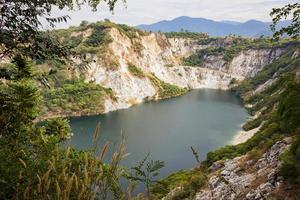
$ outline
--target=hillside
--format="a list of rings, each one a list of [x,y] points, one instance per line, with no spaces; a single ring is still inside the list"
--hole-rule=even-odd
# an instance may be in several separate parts
[[[228,89],[233,80],[242,80],[247,77],[253,76],[265,66],[281,55],[293,42],[285,40],[273,44],[267,39],[243,39],[238,37],[210,38],[206,35],[194,33],[173,33],[165,34],[144,32],[124,25],[119,25],[108,22],[98,22],[90,24],[86,24],[68,29],[64,29],[53,32],[60,40],[70,46],[76,55],[73,59],[73,64],[67,66],[55,60],[41,61],[36,62],[39,73],[39,81],[46,86],[44,96],[46,104],[44,117],[67,116],[77,116],[103,113],[119,109],[123,109],[144,101],[168,98],[185,93],[189,89],[205,88]],[[60,95],[67,96],[62,99]],[[90,100],[97,99],[97,101]]]
[[[248,110],[254,116],[243,127],[246,135],[234,146],[228,146],[209,153],[206,160],[192,170],[176,172],[160,182],[151,190],[155,198],[181,199],[185,198],[198,199],[261,199],[271,195],[278,197],[284,192],[290,195],[295,195],[286,191],[288,187],[293,187],[298,178],[293,176],[287,171],[296,166],[287,162],[282,164],[279,156],[290,147],[298,148],[296,138],[299,128],[297,122],[299,118],[299,110],[296,98],[299,87],[299,40],[285,39],[273,42],[266,38],[250,39],[235,37],[213,38],[201,33],[171,33],[165,34],[144,32],[128,26],[115,24],[108,22],[99,22],[51,32],[64,43],[71,46],[76,56],[72,58],[73,63],[67,65],[57,60],[35,60],[35,67],[37,77],[36,81],[40,84],[44,98],[43,118],[51,118],[61,116],[77,116],[99,114],[119,109],[123,109],[145,101],[169,98],[183,94],[191,89],[208,88],[231,90],[237,93],[243,100]],[[9,73],[7,64],[1,64],[1,73]],[[293,158],[293,152],[283,154]],[[293,109],[287,115],[285,110],[290,110],[292,105]],[[278,176],[285,176],[284,180]],[[168,190],[161,190],[162,186]]]
[[[44,118],[60,116],[78,116],[104,113],[118,109],[123,109],[144,101],[168,98],[182,94],[191,89],[203,88],[224,89],[229,89],[233,83],[254,75],[277,58],[289,48],[296,45],[297,41],[282,40],[272,44],[269,39],[247,39],[238,37],[212,38],[200,33],[171,33],[165,34],[144,32],[124,25],[119,25],[108,22],[97,22],[67,29],[58,30],[52,33],[58,37],[64,43],[70,46],[76,55],[73,59],[73,63],[66,65],[57,60],[35,61],[39,76],[38,80],[44,87],[44,98],[46,105],[44,111]]]
[[[199,200],[212,199],[290,199],[297,199],[299,190],[299,160],[297,160],[297,152],[299,152],[299,124],[300,110],[299,97],[300,93],[299,88],[299,72],[300,68],[299,51],[299,47],[294,47],[284,53],[272,63],[266,66],[254,76],[246,79],[232,87],[232,90],[242,97],[247,108],[253,116],[243,127],[245,131],[255,130],[254,134],[250,134],[251,138],[243,143],[232,146],[227,146],[211,152],[207,154],[207,158],[201,164],[190,171],[181,171],[173,174],[161,181],[153,188],[153,192],[159,196],[163,194],[169,199],[195,199]],[[169,188],[171,192],[166,193],[159,189],[163,186],[165,188]]]
[[[244,23],[232,21],[216,21],[203,18],[194,18],[190,17],[182,16],[166,22],[166,20],[151,24],[148,25],[144,24],[137,26],[139,29],[144,30],[156,32],[160,31],[163,32],[178,32],[184,30],[191,32],[200,32],[207,33],[211,36],[220,36],[222,37],[227,35],[232,34],[249,37],[258,37],[262,35],[267,36],[271,36],[272,34],[270,30],[270,24],[272,23],[254,20],[250,20]],[[280,23],[278,27],[285,25],[289,23],[288,20]]]

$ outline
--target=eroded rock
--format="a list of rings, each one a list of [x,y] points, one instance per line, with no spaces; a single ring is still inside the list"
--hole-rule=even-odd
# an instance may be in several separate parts
[[[266,199],[282,182],[282,178],[277,175],[282,162],[279,160],[279,156],[288,148],[291,143],[291,138],[287,138],[276,143],[254,164],[253,160],[247,161],[247,156],[246,155],[226,160],[223,167],[215,167],[220,166],[218,162],[213,165],[218,171],[215,170],[208,182],[208,188],[202,190],[197,193],[195,197],[196,200],[207,200],[212,199],[221,200],[240,199],[255,200]],[[254,165],[255,169],[254,171],[240,168],[242,165],[250,167]]]

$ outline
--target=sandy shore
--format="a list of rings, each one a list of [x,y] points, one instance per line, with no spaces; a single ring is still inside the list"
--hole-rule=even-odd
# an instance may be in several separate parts
[[[234,137],[231,143],[233,145],[235,145],[246,142],[246,141],[254,135],[261,127],[263,123],[258,127],[248,131],[241,131],[236,135]]]

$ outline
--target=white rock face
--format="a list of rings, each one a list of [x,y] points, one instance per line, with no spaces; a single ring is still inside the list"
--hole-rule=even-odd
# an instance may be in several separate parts
[[[109,58],[117,61],[118,65],[117,69],[111,69],[111,66],[102,60],[95,58],[96,62],[92,63],[89,69],[86,73],[86,81],[93,81],[113,90],[118,98],[118,102],[105,103],[107,112],[113,110],[127,108],[134,104],[142,102],[145,98],[154,97],[157,93],[156,89],[148,78],[139,78],[132,75],[128,69],[128,63],[132,63],[139,68],[145,73],[152,73],[161,80],[180,87],[187,87],[193,89],[201,88],[228,89],[231,79],[243,80],[246,77],[253,76],[266,65],[270,63],[280,55],[283,50],[277,49],[256,49],[243,51],[228,64],[221,56],[208,56],[203,67],[195,67],[181,66],[182,59],[190,55],[199,49],[207,48],[207,46],[199,45],[194,41],[190,39],[176,38],[167,38],[161,34],[153,33],[146,35],[140,35],[137,33],[136,37],[130,38],[115,28],[111,28],[109,33],[113,41],[109,45]]]
[[[237,57],[233,58],[232,62],[230,64],[229,69],[229,73],[234,75],[238,75],[246,77],[252,77],[258,72],[265,66],[270,63],[275,59],[279,57],[283,50],[279,49],[254,49],[252,50],[242,51]]]
[[[233,199],[262,200],[267,198],[282,182],[282,178],[277,175],[282,162],[279,160],[279,156],[290,146],[291,142],[290,137],[283,140],[278,142],[271,147],[256,163],[251,160],[247,160],[247,155],[242,156],[232,159],[226,160],[224,164],[216,163],[214,169],[208,182],[208,188],[199,191],[195,196],[195,200],[214,200],[212,199],[224,200]],[[258,186],[254,185],[258,184]]]

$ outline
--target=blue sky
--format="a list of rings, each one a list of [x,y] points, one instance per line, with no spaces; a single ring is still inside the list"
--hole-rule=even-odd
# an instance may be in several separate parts
[[[162,20],[169,20],[181,16],[202,17],[215,20],[231,20],[243,22],[251,19],[255,19],[265,21],[271,21],[269,14],[272,8],[282,6],[289,3],[295,3],[297,0],[127,0],[126,4],[122,4],[122,0],[116,5],[115,14],[110,13],[106,7],[102,5],[96,12],[92,12],[87,6],[83,6],[81,10],[77,11],[57,10],[53,11],[53,16],[68,15],[71,17],[67,24],[62,23],[58,25],[59,28],[63,27],[67,27],[71,25],[78,25],[82,20],[86,20],[92,22],[103,20],[105,18],[118,23],[124,23],[130,25],[147,24],[156,22]]]

